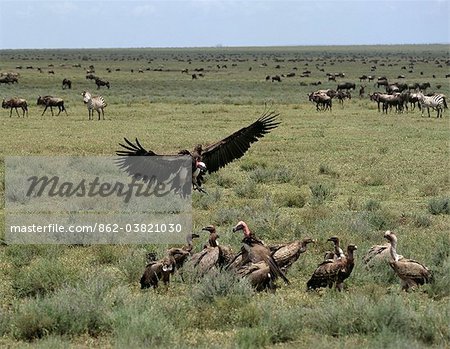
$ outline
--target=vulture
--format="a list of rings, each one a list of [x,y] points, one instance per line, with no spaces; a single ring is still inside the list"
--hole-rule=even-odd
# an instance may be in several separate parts
[[[283,244],[274,245],[269,247],[273,258],[281,269],[285,272],[290,268],[295,261],[297,261],[301,254],[305,252],[309,243],[313,243],[316,241],[310,238],[308,238],[301,240],[297,240],[289,243]]]
[[[144,272],[140,280],[141,289],[149,288],[151,287],[155,288],[158,286],[159,280],[163,281],[166,286],[170,280],[170,275],[174,273],[176,268],[176,262],[174,256],[169,253],[168,255],[161,259],[157,261],[150,262],[146,267]]]
[[[354,266],[354,258],[353,253],[358,247],[354,245],[349,245],[347,248],[347,255],[342,254],[340,258],[335,259],[328,258],[319,264],[309,281],[307,283],[307,289],[311,290],[322,287],[327,287],[332,288],[334,284],[340,292],[343,288],[343,283],[350,275]],[[332,256],[335,257],[335,252]]]
[[[390,258],[390,245],[388,242],[387,244],[379,245],[373,245],[364,256],[361,261],[369,268],[375,264],[375,263],[384,262],[388,262]],[[399,256],[399,258],[404,258],[401,256]]]
[[[170,248],[167,252],[168,254],[173,256],[176,262],[176,268],[179,269],[183,266],[184,263],[187,259],[192,253],[193,247],[193,239],[195,238],[199,238],[199,234],[192,233],[187,235],[186,239],[187,243],[188,244],[180,248]]]
[[[334,252],[330,252],[333,254],[332,258],[330,253],[329,257],[331,258],[325,258],[328,259],[332,259],[337,260],[342,258],[345,257],[344,253],[341,247],[340,246],[340,241],[338,237],[334,236],[332,236],[326,241],[329,241],[333,242],[334,246]]]
[[[222,245],[219,246],[219,244],[217,240],[219,236],[216,231],[216,229],[214,225],[209,225],[201,229],[210,233],[209,239],[208,241],[210,246],[214,246],[219,248],[221,253],[222,259],[220,262],[221,267],[222,266],[229,263],[232,259],[234,256],[232,249],[228,246]]]
[[[274,259],[269,248],[251,232],[245,222],[241,221],[233,228],[233,232],[240,231],[242,230],[244,234],[243,245],[240,252],[229,265],[233,265],[234,269],[238,272],[239,269],[249,263],[254,263],[265,262],[269,268],[269,272],[272,278],[274,279],[278,277],[282,278],[286,284],[291,284],[280,267]],[[234,264],[239,257],[241,258],[240,263]]]
[[[215,143],[205,146],[199,144],[195,146],[192,152],[185,150],[181,150],[175,155],[165,157],[179,158],[187,155],[191,157],[192,163],[192,181],[193,189],[201,192],[205,192],[202,187],[205,173],[213,173],[224,167],[233,161],[242,157],[247,151],[251,145],[280,124],[277,120],[279,113],[271,111],[265,111],[261,117],[247,127],[244,127],[219,141]],[[154,173],[157,178],[163,182],[169,178],[170,174],[177,173],[179,166],[174,168],[170,165],[177,162],[159,163],[155,165],[155,158],[158,154],[151,150],[146,150],[140,143],[136,137],[135,144],[124,137],[125,144],[119,143],[122,149],[115,152],[119,156],[118,165],[128,173],[133,176],[142,176],[150,170]],[[168,173],[166,177],[160,179],[161,173]],[[175,186],[182,186],[175,182]],[[133,156],[141,156],[137,159]]]
[[[210,235],[208,241],[209,245],[205,245],[202,251],[197,253],[192,256],[191,261],[198,272],[198,274],[202,276],[204,275],[216,267],[221,267],[225,264],[224,259],[224,250],[226,250],[226,253],[231,253],[231,250],[224,248],[220,247],[217,240],[219,236],[218,235],[214,226],[210,225],[201,229],[210,232]]]
[[[152,252],[147,255],[148,263],[142,276],[140,282],[142,289],[151,287],[155,288],[158,286],[159,280],[163,280],[164,284],[168,284],[170,280],[170,276],[178,269],[182,267],[184,263],[191,253],[193,246],[192,244],[193,238],[197,238],[200,236],[196,234],[188,234],[186,238],[188,244],[180,248],[171,248],[166,251],[166,256],[159,260],[156,260],[156,254]]]
[[[395,234],[390,231],[385,231],[384,237],[389,241],[390,245],[389,252],[390,250],[390,265],[401,280],[402,290],[408,291],[412,288],[431,282],[432,278],[431,271],[427,267],[420,263],[416,261],[410,259],[402,258],[397,254],[397,238]]]
[[[270,268],[267,263],[263,262],[256,263],[249,263],[240,267],[240,268],[235,271],[238,276],[247,278],[253,288],[257,291],[262,291],[266,289],[275,290],[274,277],[270,272]]]

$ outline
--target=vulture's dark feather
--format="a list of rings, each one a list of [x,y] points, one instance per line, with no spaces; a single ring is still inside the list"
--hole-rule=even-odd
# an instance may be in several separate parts
[[[248,126],[237,131],[225,138],[215,143],[191,152],[184,150],[175,155],[165,155],[160,162],[156,153],[150,150],[146,150],[140,143],[136,137],[135,144],[124,138],[126,144],[118,143],[123,149],[116,151],[116,154],[120,156],[117,162],[120,167],[133,176],[147,174],[150,166],[150,173],[155,173],[157,179],[163,181],[167,180],[171,173],[176,173],[179,169],[177,166],[177,161],[169,162],[169,158],[176,160],[183,156],[187,155],[191,156],[193,176],[196,169],[196,160],[202,161],[206,166],[206,171],[212,174],[233,161],[242,157],[254,142],[258,141],[262,137],[280,124],[277,118],[280,114],[273,111],[266,111],[260,118]],[[197,178],[193,178],[193,184],[200,188],[202,183],[203,178],[201,174]]]

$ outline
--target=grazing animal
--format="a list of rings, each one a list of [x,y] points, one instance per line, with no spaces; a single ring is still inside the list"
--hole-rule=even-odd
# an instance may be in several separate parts
[[[182,150],[175,156],[190,155],[192,159],[192,183],[194,190],[205,192],[202,188],[204,174],[209,173],[214,173],[231,162],[242,157],[250,147],[252,143],[257,141],[281,123],[277,121],[278,113],[267,111],[257,120],[248,126],[244,127],[223,139],[205,147],[200,144],[196,145],[193,151]],[[155,152],[143,148],[137,139],[135,145],[125,138],[126,144],[119,144],[126,150],[120,150],[116,152],[118,156],[123,156],[119,165],[131,175],[138,173],[142,173],[142,164],[145,164],[145,156],[138,165],[132,157],[137,155],[146,156],[158,156]]]
[[[418,286],[432,281],[432,276],[430,271],[427,267],[420,263],[416,261],[410,259],[402,258],[397,253],[397,238],[395,234],[390,231],[385,231],[384,237],[389,241],[390,245],[389,252],[390,250],[390,265],[397,275],[401,280],[402,289],[407,291]]]
[[[365,87],[367,86],[362,86],[364,85],[360,86],[359,92],[359,96],[360,98],[364,98],[365,92]]]
[[[423,114],[424,108],[427,108],[428,113],[428,117],[430,117],[430,113],[429,108],[431,108],[437,111],[437,118],[442,118],[443,108],[447,109],[448,108],[445,95],[441,94],[436,94],[432,96],[426,96],[422,93],[420,91],[417,95],[422,114],[421,115],[423,118]]]
[[[346,90],[354,90],[356,87],[355,83],[347,82],[342,83],[338,84],[337,89],[337,91],[345,89]]]
[[[95,79],[95,84],[97,85],[97,89],[100,89],[101,86],[106,86],[109,90],[110,86],[110,83],[107,81],[101,79],[97,77]]]
[[[27,102],[25,99],[19,98],[12,98],[8,100],[3,99],[2,104],[2,108],[6,109],[10,108],[10,118],[12,115],[12,110],[15,109],[18,116],[19,118],[20,116],[17,109],[17,108],[21,108],[23,113],[22,117],[24,117],[26,112],[27,118],[28,116],[28,109]]]
[[[407,93],[395,93],[393,94],[384,96],[383,103],[383,112],[387,113],[389,107],[390,111],[394,105],[396,109],[396,112],[403,112],[404,108],[408,109],[407,108],[407,97],[408,99]]]
[[[338,99],[339,103],[343,106],[345,98],[346,99],[351,99],[351,95],[349,91],[344,91],[340,90],[336,95],[336,96]]]
[[[278,75],[274,76],[272,76],[271,79],[272,82],[277,81],[277,82],[281,82],[282,81],[280,76]]]
[[[370,101],[371,100],[377,102],[378,109],[379,113],[381,111],[380,106],[381,104],[383,107],[383,113],[384,111],[384,103],[389,100],[391,95],[382,93],[380,92],[374,92],[373,94],[369,94]]]
[[[88,106],[87,107],[89,115],[89,120],[93,120],[93,114],[94,110],[97,111],[98,115],[98,120],[100,120],[100,115],[102,115],[104,121],[104,109],[107,105],[107,104],[102,96],[92,96],[89,91],[84,91],[82,94],[84,103]]]
[[[328,96],[327,94],[321,93],[317,93],[313,92],[308,95],[309,100],[314,103],[316,103],[316,110],[319,111],[324,111],[328,110],[332,111],[332,97]]]
[[[71,89],[72,85],[72,84],[71,80],[64,78],[62,82],[62,89],[67,89],[65,88]]]
[[[7,72],[5,73],[1,73],[0,76],[0,83],[12,84],[17,83],[18,83],[19,73],[11,72]]]
[[[425,91],[427,88],[431,87],[430,83],[428,82],[424,82],[426,83],[417,83],[414,85],[415,89],[417,89],[421,91]]]
[[[380,88],[380,86],[386,86],[384,87],[388,86],[388,82],[386,78],[382,78],[382,79],[379,78],[376,84],[377,88]]]
[[[54,116],[53,109],[53,107],[58,107],[59,112],[58,112],[57,116],[63,111],[68,115],[66,109],[64,105],[64,100],[60,98],[51,96],[45,96],[43,97],[39,96],[37,100],[37,105],[41,105],[45,106],[42,116],[45,114],[46,110],[50,107],[51,112],[53,117]]]
[[[368,77],[367,75],[363,75],[359,77],[360,82],[365,81],[367,81]]]
[[[312,290],[317,288],[326,287],[332,288],[334,284],[338,291],[343,291],[343,283],[350,275],[354,266],[354,259],[353,252],[358,249],[356,245],[348,245],[347,250],[347,255],[342,254],[342,258],[335,258],[331,259],[329,255],[325,255],[326,259],[320,263],[307,283],[307,289]]]
[[[408,93],[407,98],[407,100],[410,104],[411,110],[414,110],[416,106],[416,102],[420,110],[421,108],[419,100],[419,93]]]

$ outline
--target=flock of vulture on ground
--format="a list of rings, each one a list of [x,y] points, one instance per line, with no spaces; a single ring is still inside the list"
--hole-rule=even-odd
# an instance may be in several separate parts
[[[183,280],[183,266],[189,265],[196,278],[218,270],[227,270],[242,278],[246,278],[253,288],[257,291],[275,291],[276,287],[275,281],[280,278],[288,285],[289,281],[286,275],[289,269],[307,249],[308,244],[317,242],[311,238],[273,245],[267,245],[257,237],[250,230],[245,222],[241,221],[233,228],[233,232],[243,231],[242,248],[235,255],[229,246],[219,245],[216,229],[212,224],[201,229],[210,233],[208,242],[200,252],[193,253],[193,238],[199,238],[199,234],[188,234],[187,239],[187,245],[180,248],[169,248],[164,257],[157,260],[153,253],[149,254],[149,261],[140,280],[141,289],[156,287],[161,279],[167,286],[172,275],[178,270]],[[427,267],[420,263],[397,254],[397,237],[392,231],[386,231],[384,237],[388,240],[387,244],[373,246],[364,257],[363,262],[368,269],[376,263],[389,263],[401,281],[402,289],[407,291],[432,280],[430,271]],[[327,239],[334,245],[334,250],[326,252],[323,259],[316,268],[307,282],[307,291],[325,287],[335,288],[339,291],[344,290],[344,282],[351,274],[355,264],[354,256],[357,246],[353,244],[348,245],[345,254],[341,247],[339,238],[334,236]]]
[[[314,240],[310,238],[274,245],[267,245],[252,232],[245,222],[241,221],[233,228],[233,232],[243,231],[242,249],[236,255],[229,246],[219,245],[216,229],[212,224],[202,229],[209,232],[208,244],[199,252],[193,253],[193,239],[199,238],[199,234],[188,234],[187,245],[180,248],[170,248],[162,259],[158,259],[152,253],[140,282],[142,288],[157,287],[160,280],[167,284],[174,273],[186,264],[190,264],[195,271],[196,276],[202,276],[215,270],[226,269],[247,280],[258,291],[276,289],[275,281],[280,277],[286,284],[290,284],[286,272]],[[223,139],[204,148],[199,144],[192,151],[184,150],[173,156],[190,155],[192,160],[192,184],[194,189],[205,192],[202,186],[204,174],[214,172],[236,159],[242,157],[251,145],[280,124],[277,118],[279,114],[267,111],[258,120]],[[358,248],[353,243],[347,246],[346,253],[342,250],[338,236],[327,240],[334,243],[334,251],[326,253],[324,259],[318,266],[307,283],[307,289],[312,290],[323,287],[335,288],[340,291],[344,289],[344,281],[350,276],[354,266],[354,252]],[[431,274],[429,269],[416,261],[404,258],[397,254],[397,239],[394,233],[387,231],[384,236],[390,243],[386,245],[373,246],[363,260],[368,266],[377,260],[387,260],[402,281],[402,289],[407,290],[431,281]],[[134,177],[148,165],[148,160],[153,158],[158,154],[144,149],[136,138],[136,145],[125,138],[126,144],[120,144],[123,149],[116,152],[120,157],[118,165]]]

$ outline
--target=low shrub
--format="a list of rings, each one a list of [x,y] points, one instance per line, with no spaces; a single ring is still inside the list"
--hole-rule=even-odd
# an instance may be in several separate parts
[[[434,198],[429,201],[428,206],[428,210],[431,214],[435,215],[444,214],[450,214],[450,202],[449,204],[450,199],[448,198]]]

